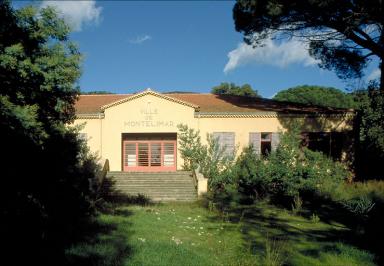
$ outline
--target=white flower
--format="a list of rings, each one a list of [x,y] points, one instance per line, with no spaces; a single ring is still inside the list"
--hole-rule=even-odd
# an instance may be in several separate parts
[[[180,239],[176,238],[175,238],[173,235],[171,240],[173,241],[178,245],[183,243]]]
[[[203,227],[200,227],[200,229],[203,229]]]
[[[143,238],[138,238],[139,241],[144,242],[147,240]]]
[[[188,216],[188,220],[191,220],[193,218],[189,217]]]

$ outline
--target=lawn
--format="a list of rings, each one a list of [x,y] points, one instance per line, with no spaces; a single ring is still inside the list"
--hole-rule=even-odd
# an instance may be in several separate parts
[[[116,207],[113,213],[99,215],[95,221],[85,229],[87,233],[80,242],[69,248],[65,253],[69,263],[79,265],[323,265],[374,265],[374,256],[367,252],[342,242],[348,236],[349,230],[339,224],[328,224],[318,220],[316,216],[307,219],[296,215],[288,211],[263,203],[251,206],[239,207],[236,212],[220,214],[215,211],[210,211],[196,203],[167,203],[146,206],[130,205]]]

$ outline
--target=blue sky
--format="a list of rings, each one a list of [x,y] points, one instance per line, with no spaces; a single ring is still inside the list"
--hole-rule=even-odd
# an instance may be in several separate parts
[[[81,91],[104,90],[116,93],[132,93],[149,87],[157,91],[182,91],[209,92],[212,87],[223,82],[233,82],[240,85],[248,83],[264,97],[271,98],[277,91],[294,86],[306,84],[338,87],[340,89],[353,89],[362,85],[364,81],[351,81],[347,83],[338,79],[334,73],[319,69],[313,59],[309,57],[304,45],[296,41],[276,44],[269,40],[264,48],[256,50],[242,43],[242,35],[235,31],[232,16],[232,8],[235,2],[229,1],[134,2],[128,1],[60,1],[56,2],[45,1],[34,4],[42,6],[54,5],[74,28],[71,39],[78,43],[81,51],[84,55],[83,74],[79,82]],[[376,77],[377,64],[372,64],[367,70],[367,76]]]

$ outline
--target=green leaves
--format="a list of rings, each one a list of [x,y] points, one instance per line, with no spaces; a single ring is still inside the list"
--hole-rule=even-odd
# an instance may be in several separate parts
[[[304,86],[299,86],[280,91],[274,96],[274,100],[282,101],[299,103],[311,105],[328,107],[343,108],[353,108],[357,106],[357,104],[354,100],[353,95],[345,93],[335,88],[329,87],[316,86],[302,85]]]
[[[310,55],[319,60],[319,66],[337,73],[338,77],[344,79],[359,78],[363,75],[363,71],[372,56],[377,56],[382,63],[384,58],[384,47],[383,6],[381,1],[342,1],[332,0],[324,1],[320,0],[304,1],[269,0],[237,0],[233,10],[233,14],[236,30],[243,33],[245,42],[256,47],[262,45],[264,40],[270,38],[293,38],[310,44],[309,49]],[[380,84],[381,89],[384,89],[384,84]]]
[[[251,86],[249,84],[245,84],[241,86],[238,86],[233,83],[229,83],[225,82],[217,86],[216,86],[211,89],[211,93],[219,95],[230,95],[241,96],[256,97],[260,97],[258,94],[257,90],[253,90]]]

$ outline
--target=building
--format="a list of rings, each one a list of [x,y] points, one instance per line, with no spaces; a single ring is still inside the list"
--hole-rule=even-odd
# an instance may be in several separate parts
[[[242,147],[252,144],[258,153],[266,153],[275,148],[279,142],[279,133],[283,132],[293,126],[299,126],[303,134],[303,139],[310,148],[321,150],[337,158],[347,159],[350,154],[353,132],[352,124],[354,115],[352,110],[324,108],[288,103],[283,103],[271,100],[236,96],[224,96],[209,94],[182,93],[178,94],[162,94],[148,89],[137,94],[81,95],[76,104],[76,125],[82,124],[81,136],[87,139],[91,151],[97,152],[100,158],[109,160],[110,171],[174,171],[182,169],[183,162],[178,151],[177,124],[184,124],[199,131],[204,142],[207,134],[212,134],[230,152],[236,149],[239,155]]]

